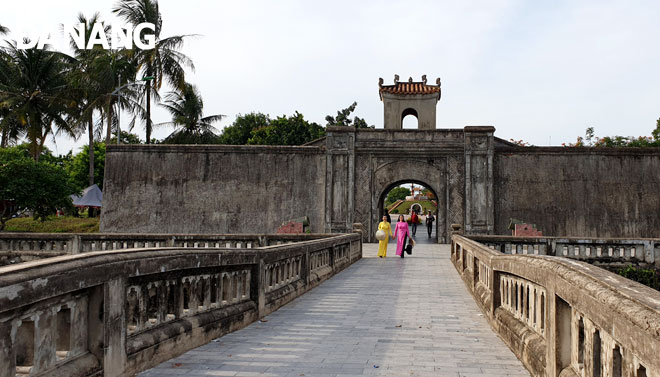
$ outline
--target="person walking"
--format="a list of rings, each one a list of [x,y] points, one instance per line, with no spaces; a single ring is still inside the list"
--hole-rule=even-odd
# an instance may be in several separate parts
[[[390,222],[388,220],[388,216],[384,215],[382,219],[378,226],[378,230],[384,231],[386,235],[385,239],[379,241],[378,258],[386,258],[387,248],[390,237],[393,239],[393,234],[392,234]]]
[[[403,215],[399,215],[398,221],[396,225],[394,234],[397,241],[397,247],[396,254],[402,258],[404,258],[405,253],[404,248],[406,243],[406,239],[409,237],[414,246],[415,243],[410,234],[407,222],[405,220]]]
[[[413,210],[412,213],[411,217],[412,231],[412,235],[415,236],[416,234],[417,225],[419,220],[419,218],[415,210]]]
[[[430,210],[428,213],[426,219],[426,225],[427,229],[428,237],[431,238],[433,226],[433,222],[436,220]]]

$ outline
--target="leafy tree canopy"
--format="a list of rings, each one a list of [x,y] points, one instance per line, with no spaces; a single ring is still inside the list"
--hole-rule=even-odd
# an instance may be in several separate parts
[[[256,145],[301,145],[319,138],[325,136],[325,129],[316,123],[305,120],[302,114],[297,112],[291,116],[281,116],[270,122],[270,125],[253,130],[247,144]]]
[[[22,211],[31,210],[35,219],[44,220],[58,209],[63,208],[72,209],[71,195],[78,192],[70,181],[67,172],[63,167],[44,161],[39,162],[19,155],[23,152],[3,152],[0,164],[0,231],[4,228],[6,221]]]
[[[244,145],[248,144],[248,141],[252,135],[252,131],[256,129],[269,126],[271,122],[271,120],[269,116],[265,114],[252,112],[244,115],[239,114],[233,124],[224,128],[217,142],[221,144],[238,145]]]
[[[80,152],[73,157],[68,170],[72,183],[76,189],[81,190],[89,186],[89,146],[85,144]],[[94,182],[103,190],[104,168],[106,148],[105,143],[99,142],[94,142]]]
[[[406,196],[411,196],[411,190],[405,187],[395,187],[387,194],[386,199],[386,205],[392,204],[398,200],[405,200]]]
[[[120,131],[120,143],[123,144],[142,144],[143,142],[139,137],[138,135],[124,131]],[[116,134],[111,140],[111,144],[116,144]]]
[[[219,139],[220,137],[213,132],[208,130],[200,132],[191,132],[187,130],[182,130],[174,132],[164,139],[158,143],[165,144],[219,144]]]
[[[349,115],[354,111],[357,105],[357,102],[353,102],[350,106],[337,112],[337,116],[333,117],[331,115],[327,115],[325,119],[327,123],[326,126],[352,126],[356,128],[376,128],[372,125],[370,126],[363,118],[355,117],[352,120]]]
[[[660,147],[660,118],[656,122],[656,128],[652,131],[651,136],[640,136],[636,137],[632,136],[614,136],[596,137],[594,127],[588,127],[585,131],[585,137],[579,136],[575,143],[564,143],[561,145],[572,147]]]

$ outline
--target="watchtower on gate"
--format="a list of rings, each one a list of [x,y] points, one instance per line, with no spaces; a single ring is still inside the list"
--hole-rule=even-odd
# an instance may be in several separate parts
[[[407,82],[399,82],[399,75],[395,75],[394,80],[394,85],[383,85],[383,79],[379,77],[379,95],[384,104],[384,129],[403,129],[403,119],[408,115],[413,115],[418,120],[418,129],[423,130],[432,130],[436,129],[436,106],[441,97],[440,79],[436,79],[436,85],[428,85],[426,75],[422,75],[422,82],[414,82],[411,76]]]

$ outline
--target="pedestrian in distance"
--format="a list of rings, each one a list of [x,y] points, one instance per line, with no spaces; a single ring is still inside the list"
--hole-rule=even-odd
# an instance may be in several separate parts
[[[388,244],[390,238],[394,238],[391,230],[391,226],[388,220],[388,216],[384,215],[381,222],[379,223],[378,230],[385,232],[385,238],[379,241],[378,258],[385,258],[386,256]]]
[[[436,220],[430,210],[428,213],[426,219],[426,224],[428,236],[430,239],[432,234],[433,222]]]
[[[415,210],[412,210],[411,218],[412,230],[412,235],[415,236],[416,236],[416,231],[419,218]]]
[[[396,254],[402,258],[404,258],[405,251],[404,250],[406,242],[409,237],[413,245],[415,245],[415,242],[411,235],[409,231],[408,225],[403,215],[399,215],[398,221],[396,225],[394,234],[397,241],[397,247]]]

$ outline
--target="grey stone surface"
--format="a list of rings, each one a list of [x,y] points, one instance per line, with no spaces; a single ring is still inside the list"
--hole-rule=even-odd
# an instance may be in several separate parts
[[[656,148],[521,148],[496,151],[494,165],[496,234],[511,234],[507,229],[510,217],[537,225],[544,235],[553,236],[598,237],[657,237],[660,224],[660,149]]]
[[[257,322],[144,372],[141,376],[366,376],[530,376],[516,357],[492,331],[449,260],[449,247],[444,245],[417,245],[412,256],[402,259],[394,255],[394,244],[390,245],[387,259],[376,258],[377,244],[364,244],[365,258],[306,294],[268,316],[265,322]]]
[[[115,145],[108,148],[104,186],[104,206],[102,212],[100,230],[110,232],[167,233],[274,233],[282,222],[304,216],[310,217],[311,232],[319,233],[324,231],[325,156],[318,147],[242,146],[185,146],[150,145],[136,146]]]

